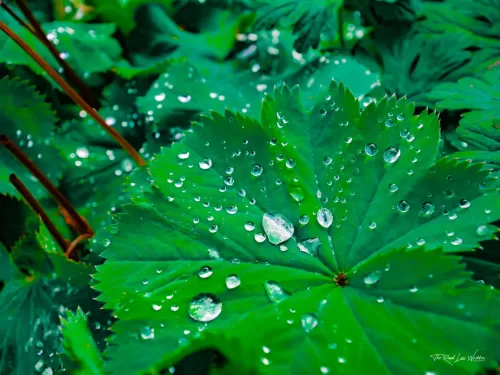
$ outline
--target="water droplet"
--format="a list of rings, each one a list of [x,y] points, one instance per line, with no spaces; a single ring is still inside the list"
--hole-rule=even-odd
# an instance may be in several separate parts
[[[230,176],[226,176],[223,181],[226,186],[233,186],[234,184],[234,178]]]
[[[261,357],[261,361],[264,365],[268,366],[266,365],[270,365],[270,363],[271,363],[269,359],[264,357]]]
[[[245,230],[249,231],[253,231],[255,228],[255,226],[253,222],[246,222],[244,226]]]
[[[267,346],[263,346],[262,348],[263,352],[267,354],[270,353],[271,350]]]
[[[321,115],[325,116],[327,114],[327,110],[325,109],[321,109],[320,111]]]
[[[306,315],[302,316],[301,321],[302,328],[306,333],[310,333],[318,324],[318,320],[316,316],[312,314],[304,314]]]
[[[291,169],[295,167],[296,163],[295,160],[291,159],[288,159],[286,162],[286,167]]]
[[[200,168],[204,170],[210,169],[212,165],[212,161],[209,159],[204,159],[199,162],[199,164]]]
[[[263,171],[263,167],[262,166],[258,164],[255,164],[252,166],[251,173],[254,176],[259,176],[261,175]]]
[[[429,216],[433,214],[435,210],[435,206],[430,202],[424,202],[421,209],[421,212],[425,215]]]
[[[317,256],[318,249],[320,245],[320,240],[317,238],[311,238],[313,239],[308,239],[297,243],[299,250],[303,252],[313,256]]]
[[[403,200],[398,203],[397,208],[400,212],[408,212],[410,208],[410,206],[408,202],[404,200]]]
[[[331,370],[327,367],[324,366],[320,367],[320,370],[322,374],[328,374],[330,371]]]
[[[188,159],[190,154],[188,151],[183,151],[185,152],[180,152],[178,155],[179,158],[183,160]]]
[[[408,290],[412,293],[416,293],[418,290],[418,288],[414,286],[412,287]]]
[[[178,96],[178,99],[180,103],[187,103],[191,100],[191,96],[189,95],[185,96]]]
[[[301,225],[305,225],[309,223],[309,216],[307,215],[301,215],[299,218],[299,222]]]
[[[232,215],[236,214],[238,209],[237,206],[233,205],[232,205],[228,207],[227,206],[226,212],[230,214],[231,215]]]
[[[277,282],[273,281],[267,281],[264,283],[264,287],[269,298],[271,302],[280,302],[287,298],[290,294],[284,290]]]
[[[393,120],[392,119],[388,119],[385,121],[385,125],[388,127],[393,127],[395,124]]]
[[[262,225],[264,230],[268,237],[269,242],[275,245],[277,245],[287,240],[293,236],[294,230],[293,223],[287,218],[283,215],[279,214],[272,214],[264,213],[262,220]]]
[[[325,228],[329,228],[333,222],[333,215],[331,211],[326,208],[322,208],[318,211],[317,216],[317,220],[320,225]]]
[[[377,226],[378,225],[374,222],[370,222],[369,224],[369,228],[371,229],[375,229]]]
[[[241,283],[241,282],[238,276],[236,275],[231,275],[226,278],[225,282],[228,289],[233,289],[238,287]]]
[[[160,102],[164,100],[166,96],[165,93],[161,93],[156,95],[154,96],[156,97],[154,97],[156,101]]]
[[[376,270],[367,274],[363,277],[363,282],[367,285],[372,285],[377,283],[380,279],[382,275],[382,273],[380,270]]]
[[[76,155],[80,158],[88,158],[89,154],[89,152],[87,148],[83,147],[76,149]]]
[[[377,147],[374,143],[370,143],[365,146],[365,153],[369,156],[375,156],[378,152],[378,145]]]
[[[266,236],[262,233],[256,233],[254,236],[255,241],[259,243],[263,243],[266,239]]]
[[[340,357],[338,358],[338,362],[344,364],[342,363],[346,363],[346,360],[344,358]]]
[[[397,185],[393,183],[389,185],[389,188],[390,192],[396,192],[398,189],[398,185]]]
[[[352,137],[346,137],[344,141],[345,141],[346,144],[350,144],[352,141]]]
[[[211,268],[208,266],[203,266],[199,271],[199,277],[202,278],[207,278],[211,276],[213,272]]]
[[[484,235],[488,235],[490,233],[487,226],[485,225],[479,225],[477,229],[477,234],[482,236]]]
[[[417,245],[421,246],[425,245],[425,240],[421,238],[419,240],[418,238],[416,242],[417,244]]]
[[[384,160],[388,163],[393,163],[397,161],[399,159],[400,155],[400,150],[394,147],[388,147],[384,152],[383,156]]]
[[[218,225],[214,224],[209,227],[209,232],[212,233],[216,233],[218,230]]]
[[[470,202],[466,199],[464,198],[460,200],[459,203],[460,208],[464,209],[470,207]]]
[[[290,189],[290,193],[291,195],[297,202],[301,202],[304,198],[304,194],[302,188],[298,187],[294,187]]]
[[[202,293],[193,298],[190,303],[188,312],[191,318],[197,321],[204,322],[208,322],[213,320],[217,318],[220,314],[222,310],[222,303],[215,295],[211,294]]]
[[[451,240],[452,245],[453,245],[457,246],[462,244],[463,240],[461,238],[457,237],[452,241]]]
[[[377,300],[378,303],[383,303],[384,302],[384,298],[382,297],[378,297]]]
[[[144,326],[146,327],[142,327],[140,331],[140,336],[143,340],[147,340],[154,339],[154,330],[153,328],[149,326]]]
[[[325,165],[330,165],[332,162],[332,158],[327,156],[328,157],[325,157],[323,161]]]
[[[163,305],[153,304],[152,307],[154,311],[158,311],[161,310],[162,306]]]

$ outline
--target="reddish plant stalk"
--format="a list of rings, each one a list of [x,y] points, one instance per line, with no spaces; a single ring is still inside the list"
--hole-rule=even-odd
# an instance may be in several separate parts
[[[11,8],[1,0],[0,1],[0,6],[13,18],[21,25],[31,32],[34,36],[38,37],[36,33],[32,27],[24,22]]]
[[[88,233],[93,236],[94,232],[88,223],[77,213],[75,209],[67,199],[52,183],[47,177],[27,155],[13,142],[5,135],[1,134],[0,137],[0,145],[2,145],[18,160],[27,168],[30,172],[44,187],[57,203],[65,209],[77,224],[77,230],[81,233]]]
[[[69,258],[74,259],[75,257],[73,254],[73,252],[77,247],[79,243],[83,240],[92,238],[93,237],[92,235],[88,233],[84,233],[84,234],[79,235],[67,248],[65,251],[65,255]]]
[[[96,110],[91,107],[76,91],[69,86],[66,82],[51,66],[14,32],[2,22],[0,22],[0,29],[6,34],[38,63],[47,73],[64,91],[71,99],[91,116],[110,136],[114,138],[117,142],[132,158],[140,167],[146,166],[147,164],[139,154],[113,127],[109,126]]]
[[[15,174],[11,174],[9,177],[9,180],[16,189],[19,192],[26,202],[40,219],[49,231],[52,236],[64,252],[70,243],[66,240],[65,240],[61,233],[57,229],[39,203],[29,191],[23,183],[19,180]]]
[[[24,0],[15,0],[16,4],[30,24],[29,26],[23,21],[11,10],[10,10],[6,4],[2,4],[2,7],[8,11],[10,15],[16,19],[20,24],[26,28],[38,39],[43,43],[66,73],[71,83],[73,83],[78,89],[87,102],[91,104],[92,107],[99,108],[100,104],[91,91],[80,78],[77,74],[61,56],[61,55],[57,48],[50,41]]]

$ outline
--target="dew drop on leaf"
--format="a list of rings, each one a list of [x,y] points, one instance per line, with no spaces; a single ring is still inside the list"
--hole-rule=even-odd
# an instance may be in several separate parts
[[[158,311],[161,310],[162,306],[163,305],[153,304],[152,307],[154,311]]]
[[[458,245],[462,244],[463,240],[461,238],[457,237],[455,239],[451,241],[452,245],[458,246]]]
[[[182,152],[181,151],[178,155],[179,159],[180,159],[184,160],[189,158],[190,153],[186,151]]]
[[[296,164],[295,160],[291,159],[288,159],[286,162],[286,167],[290,169],[294,168]]]
[[[231,275],[226,278],[225,282],[228,289],[234,289],[238,287],[241,283],[241,282],[238,276],[236,275]]]
[[[371,229],[375,229],[377,226],[378,225],[374,222],[370,222],[369,224],[369,228]]]
[[[388,163],[393,163],[397,161],[399,159],[400,155],[400,150],[394,147],[388,147],[384,152],[383,156],[384,160]]]
[[[256,233],[254,236],[255,241],[259,243],[263,243],[266,239],[266,238],[265,234],[261,233]]]
[[[249,221],[250,222],[245,223],[244,226],[245,230],[249,231],[253,231],[255,228],[255,227],[254,223]]]
[[[140,331],[140,335],[141,339],[145,340],[149,340],[154,339],[154,334],[155,336],[154,330],[155,329],[149,326],[143,326]]]
[[[412,293],[416,293],[418,290],[418,288],[414,286],[412,287],[408,290]]]
[[[277,245],[291,238],[294,233],[294,227],[292,222],[287,218],[283,215],[279,214],[272,214],[264,213],[262,220],[262,225],[270,243]]]
[[[207,266],[203,266],[199,271],[199,273],[198,273],[200,278],[207,278],[211,276],[213,272],[211,268]]]
[[[289,294],[275,281],[267,281],[264,283],[264,287],[268,297],[271,302],[280,302],[289,296]]]
[[[199,162],[199,164],[200,168],[204,170],[210,169],[212,165],[212,161],[209,159],[204,159]]]
[[[459,203],[460,208],[464,209],[470,207],[470,202],[466,199],[464,198],[460,200]]]
[[[155,97],[154,97],[156,101],[160,102],[164,100],[166,96],[166,94],[165,93],[162,93],[155,95]]]
[[[393,127],[395,124],[393,120],[392,119],[388,119],[385,121],[385,125],[388,127]]]
[[[485,225],[479,225],[477,229],[477,234],[481,236],[486,235],[490,234],[489,233],[488,227]]]
[[[375,156],[378,152],[378,145],[377,147],[374,143],[370,143],[365,146],[365,153],[369,156]]]
[[[398,189],[398,185],[397,185],[393,183],[392,182],[389,186],[389,191],[392,192],[396,192]]]
[[[318,211],[317,216],[317,220],[320,225],[325,228],[329,228],[332,225],[333,221],[333,215],[331,211],[326,208],[322,208]]]
[[[255,164],[252,166],[251,173],[254,176],[259,176],[261,175],[263,171],[263,167],[262,166],[258,164]]]
[[[320,244],[320,240],[317,238],[311,238],[313,239],[308,239],[297,243],[299,250],[303,252],[313,256],[317,256],[318,249]]]
[[[430,202],[424,202],[422,206],[421,212],[425,215],[429,216],[433,214],[435,209],[435,206]]]
[[[381,279],[382,273],[380,270],[376,270],[367,274],[363,277],[363,282],[367,285],[371,285],[375,284]]]
[[[344,364],[342,363],[346,363],[346,360],[344,358],[340,357],[338,358],[338,362]]]
[[[410,206],[408,202],[404,200],[403,200],[398,203],[397,208],[400,212],[408,212],[410,208]]]
[[[309,333],[318,325],[318,321],[317,317],[313,314],[305,314],[301,319],[301,325],[303,330],[307,333]]]
[[[237,213],[237,206],[233,205],[229,206],[226,210],[226,212],[230,214],[231,215],[233,215]]]
[[[220,314],[222,310],[222,303],[215,295],[206,293],[201,293],[193,298],[190,303],[188,311],[190,317],[197,321],[204,322],[208,322],[213,320],[217,318]]]
[[[290,189],[290,193],[294,200],[298,201],[296,202],[301,202],[304,198],[304,194],[302,188],[298,187],[293,187]]]

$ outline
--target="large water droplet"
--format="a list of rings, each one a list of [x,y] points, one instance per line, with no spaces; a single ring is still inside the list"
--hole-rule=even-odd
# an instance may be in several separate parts
[[[370,143],[365,146],[365,153],[369,156],[375,156],[378,152],[378,148],[374,143]]]
[[[320,225],[325,228],[329,228],[333,222],[333,215],[331,211],[326,208],[322,208],[318,211],[317,216],[317,220]]]
[[[308,239],[297,243],[297,245],[301,251],[308,254],[313,256],[317,256],[318,249],[320,244],[320,240],[317,238],[311,238],[313,239]]]
[[[394,147],[388,147],[384,152],[383,156],[384,160],[388,163],[393,163],[397,161],[399,159],[400,155],[400,150]]]
[[[377,283],[380,279],[382,275],[382,273],[380,270],[376,270],[367,274],[363,277],[363,282],[367,285],[372,285]]]
[[[264,283],[264,287],[269,298],[271,302],[280,302],[285,299],[289,296],[289,293],[284,290],[276,281],[267,281]]]
[[[204,322],[208,322],[213,320],[217,318],[220,314],[222,310],[222,303],[215,295],[202,293],[193,298],[190,303],[188,312],[191,318],[197,321]]]
[[[279,214],[272,214],[264,213],[262,220],[262,225],[270,243],[277,245],[287,240],[293,236],[294,230],[293,223],[287,218],[283,215]]]
[[[318,324],[318,320],[316,316],[313,314],[304,314],[306,315],[302,316],[301,321],[302,329],[307,333],[311,332]]]
[[[200,168],[204,170],[210,169],[212,165],[212,161],[209,159],[204,159],[199,162],[199,164]]]
[[[226,278],[225,282],[228,289],[233,289],[238,287],[241,283],[241,282],[238,276],[236,275],[231,275]]]

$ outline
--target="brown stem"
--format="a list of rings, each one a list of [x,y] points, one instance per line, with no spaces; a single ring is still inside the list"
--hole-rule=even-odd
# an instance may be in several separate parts
[[[139,154],[113,127],[109,126],[96,110],[91,107],[76,91],[72,89],[60,75],[12,30],[2,22],[0,22],[0,29],[19,45],[23,50],[31,56],[66,93],[70,98],[90,115],[110,136],[114,138],[117,142],[133,159],[141,168],[147,164]]]
[[[15,174],[11,174],[9,177],[9,181],[10,181],[22,196],[26,202],[31,208],[40,218],[43,223],[47,228],[51,234],[63,251],[65,251],[68,246],[69,241],[65,240],[61,233],[57,229],[39,203],[29,191],[23,183],[17,178]]]
[[[92,229],[86,221],[79,215],[71,204],[64,195],[60,192],[37,166],[28,157],[20,148],[5,135],[1,134],[0,137],[0,144],[7,148],[8,151],[28,169],[33,176],[40,182],[49,193],[69,214],[73,218],[77,225],[77,230],[81,233],[94,233]]]
[[[35,31],[30,25],[26,24],[24,20],[19,17],[10,7],[1,0],[0,1],[0,6],[13,18],[21,25],[31,32],[34,36],[38,37]]]
[[[24,0],[15,0],[17,5],[30,24],[35,33],[35,36],[48,48],[50,52],[67,74],[70,80],[79,90],[85,100],[94,108],[99,108],[100,104],[98,100],[94,96],[92,92],[79,77],[76,73],[60,55],[60,53],[47,37],[45,33]]]
[[[75,249],[80,242],[85,239],[89,239],[92,238],[92,235],[88,233],[85,233],[80,235],[67,247],[67,251],[66,249],[65,254],[68,258],[72,258],[72,254]]]

